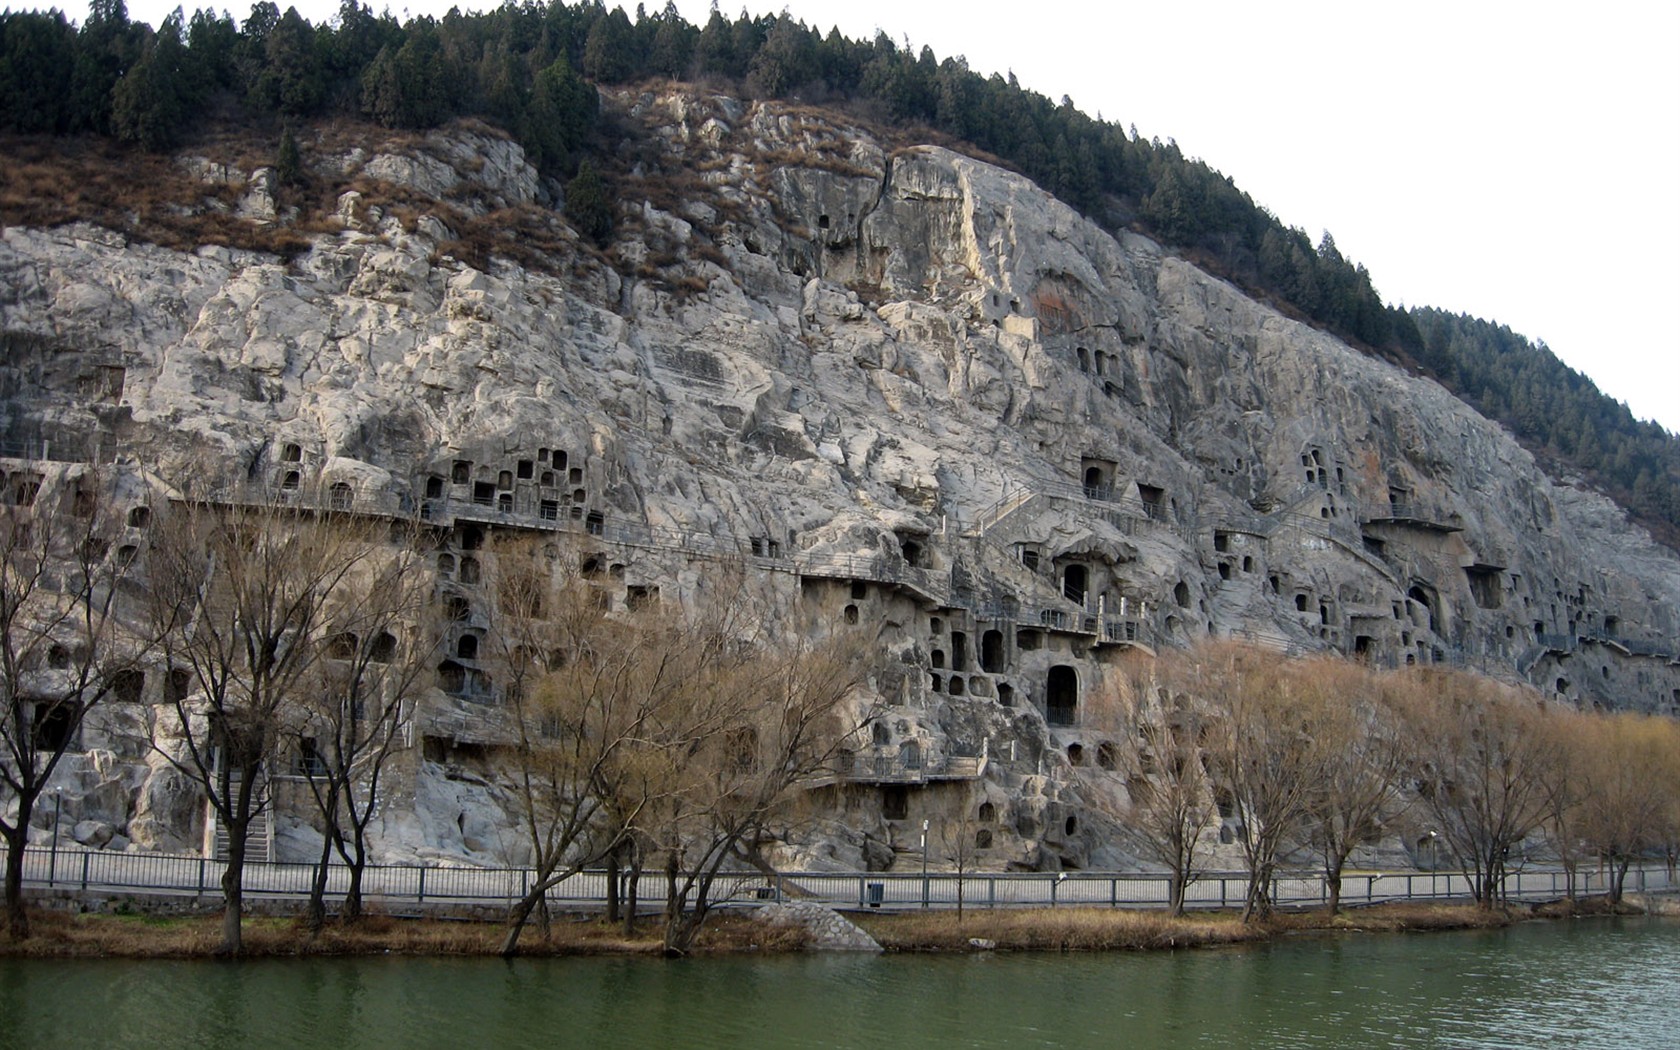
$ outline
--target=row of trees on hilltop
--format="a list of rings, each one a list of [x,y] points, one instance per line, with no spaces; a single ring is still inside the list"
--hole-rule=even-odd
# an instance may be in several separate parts
[[[1626,406],[1602,394],[1587,377],[1566,365],[1542,344],[1537,345],[1500,324],[1428,308],[1411,311],[1423,339],[1415,358],[1481,413],[1510,427],[1525,444],[1546,459],[1575,466],[1643,520],[1670,546],[1680,547],[1680,442],[1658,424],[1636,420]]]
[[[301,120],[329,114],[357,114],[391,127],[426,128],[463,114],[493,120],[518,138],[541,171],[569,176],[597,124],[597,96],[586,81],[613,85],[657,77],[725,80],[747,95],[855,104],[867,117],[934,128],[1006,160],[1074,206],[1110,221],[1135,221],[1169,242],[1194,249],[1227,274],[1277,296],[1314,320],[1373,346],[1411,343],[1414,335],[1406,314],[1385,308],[1364,268],[1345,260],[1327,237],[1316,247],[1304,231],[1286,227],[1220,174],[1166,142],[1150,141],[1021,87],[1014,78],[973,73],[962,58],[937,59],[931,49],[900,46],[882,32],[869,42],[826,33],[785,16],[712,15],[701,28],[686,22],[673,6],[635,18],[597,2],[508,5],[486,13],[417,17],[404,24],[347,0],[331,23],[315,27],[295,11],[260,0],[242,24],[208,10],[168,17],[156,30],[128,20],[122,0],[95,0],[79,29],[58,13],[9,13],[0,20],[0,123],[17,132],[110,134],[155,150],[177,145],[190,118],[218,104],[227,112]]]
[[[1400,838],[1425,865],[1464,872],[1483,907],[1497,903],[1505,874],[1538,842],[1568,871],[1572,896],[1582,867],[1604,865],[1608,895],[1619,900],[1630,865],[1645,856],[1680,857],[1680,724],[1658,716],[1588,713],[1544,703],[1534,692],[1464,672],[1429,668],[1384,672],[1332,657],[1296,660],[1226,642],[1130,663],[1094,699],[1087,723],[1115,735],[1098,757],[1122,776],[1124,791],[1105,788],[1102,776],[1088,780],[1088,801],[1111,815],[1134,850],[1172,873],[1172,908],[1182,910],[1185,889],[1204,868],[1207,848],[1222,820],[1240,847],[1250,875],[1244,916],[1267,914],[1273,878],[1287,857],[1292,867],[1312,856],[1325,876],[1332,911],[1338,907],[1343,870],[1356,849]]]
[[[75,28],[59,11],[7,13],[0,17],[0,126],[22,133],[111,135],[151,150],[172,149],[205,114],[298,121],[336,114],[365,116],[387,127],[424,129],[463,115],[481,115],[521,138],[537,167],[552,174],[569,173],[595,129],[598,94],[574,72],[576,20],[572,11],[557,3],[548,19],[535,7],[466,18],[453,11],[443,22],[424,16],[404,24],[347,0],[333,22],[314,27],[292,7],[282,12],[269,0],[259,0],[239,26],[228,14],[201,9],[185,20],[178,9],[155,29],[129,20],[123,0],[93,0],[86,22]]]
[[[1505,332],[1384,304],[1367,269],[1342,255],[1327,232],[1316,244],[1303,230],[1285,225],[1223,175],[1168,141],[1152,140],[1021,87],[1013,76],[975,74],[963,60],[897,44],[884,33],[858,41],[778,15],[724,17],[715,9],[702,27],[688,23],[670,3],[656,13],[609,10],[599,1],[508,4],[488,12],[413,18],[404,24],[350,0],[323,26],[260,0],[241,24],[208,10],[168,18],[156,29],[129,21],[122,0],[93,0],[85,23],[73,27],[59,12],[0,14],[0,127],[17,132],[109,134],[151,149],[169,149],[204,111],[296,122],[333,114],[362,116],[390,127],[425,128],[468,114],[494,122],[518,138],[539,170],[563,180],[594,150],[596,168],[611,168],[610,150],[600,149],[597,84],[624,84],[655,77],[715,80],[744,95],[844,105],[881,122],[934,129],[1001,158],[1077,208],[1108,224],[1131,224],[1189,253],[1196,261],[1359,345],[1404,363],[1422,362],[1458,395],[1513,427],[1526,444],[1582,471],[1624,502],[1672,544],[1680,541],[1680,448],[1658,428],[1639,428],[1619,405]],[[588,225],[601,239],[611,224],[597,207]]]

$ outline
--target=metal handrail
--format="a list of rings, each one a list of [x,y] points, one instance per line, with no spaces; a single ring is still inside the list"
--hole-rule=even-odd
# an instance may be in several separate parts
[[[1010,872],[980,870],[915,872],[817,871],[742,871],[725,872],[721,898],[742,903],[804,899],[841,907],[955,907],[960,893],[968,907],[1165,907],[1169,876],[1157,871]],[[89,897],[143,893],[205,901],[219,898],[219,877],[226,864],[204,856],[32,847],[25,851],[23,876],[26,889]],[[464,862],[458,865],[367,865],[361,882],[364,896],[388,911],[462,907],[500,910],[526,892],[536,877],[530,868],[487,867]],[[1418,869],[1344,872],[1341,899],[1348,904],[1411,899],[1462,899],[1471,896],[1472,877],[1464,871]],[[246,860],[243,876],[247,900],[305,901],[318,868],[315,864]],[[1562,869],[1530,867],[1505,874],[1500,896],[1533,900],[1604,891],[1602,874],[1578,869],[1572,880]],[[1240,871],[1199,871],[1187,890],[1187,902],[1199,908],[1241,908],[1249,875]],[[609,882],[605,872],[585,869],[560,882],[547,893],[551,906],[595,909],[605,906]],[[1322,873],[1306,869],[1278,871],[1270,887],[1273,903],[1286,906],[1315,905],[1328,898]],[[1629,870],[1627,888],[1630,893],[1673,892],[1680,887],[1665,865],[1647,862]],[[326,869],[329,901],[347,890],[349,870],[335,862]]]

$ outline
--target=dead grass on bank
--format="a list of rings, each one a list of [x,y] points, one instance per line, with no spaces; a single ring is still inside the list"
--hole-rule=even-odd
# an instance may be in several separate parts
[[[1245,924],[1235,912],[1204,912],[1173,918],[1161,911],[1094,908],[967,910],[960,922],[954,911],[850,913],[849,917],[891,952],[968,952],[981,948],[1018,951],[1098,951],[1197,948],[1259,943],[1284,936],[1349,932],[1394,933],[1497,928],[1525,919],[1644,911],[1630,904],[1614,910],[1600,897],[1577,901],[1486,910],[1469,903],[1396,903],[1348,909],[1333,917],[1321,910],[1278,912],[1265,921]],[[498,922],[400,918],[375,915],[349,926],[333,922],[312,938],[294,918],[249,917],[244,927],[247,957],[291,957],[332,955],[495,956],[505,929]],[[44,957],[210,958],[220,938],[220,917],[65,912],[42,909],[31,912],[32,938],[19,944],[0,939],[0,956]],[[544,936],[533,924],[521,938],[519,954],[526,956],[659,955],[663,948],[658,920],[645,920],[634,937],[625,938],[620,927],[597,918],[559,917]],[[808,932],[798,927],[770,927],[746,913],[714,913],[692,954],[787,953],[809,948]]]
[[[1286,935],[1319,932],[1401,932],[1495,928],[1532,915],[1527,909],[1489,911],[1467,904],[1405,903],[1346,910],[1333,917],[1324,911],[1278,912],[1263,922],[1243,923],[1235,912],[1191,913],[1176,919],[1163,912],[1080,908],[967,911],[960,923],[953,911],[852,915],[852,919],[889,951],[973,951],[977,942],[1002,950],[1061,951],[1148,950],[1221,946],[1260,942]]]
[[[290,957],[349,955],[493,956],[499,953],[505,928],[501,923],[370,916],[351,926],[332,922],[313,938],[295,918],[247,917],[244,927],[245,957]],[[220,941],[220,916],[153,916],[141,914],[81,914],[35,910],[30,917],[32,936],[19,944],[0,938],[0,956],[48,958],[208,958]],[[624,937],[621,926],[596,919],[557,918],[545,936],[533,925],[525,930],[519,943],[520,956],[619,955],[659,955],[662,949],[661,929],[656,919],[643,922],[634,937]],[[809,938],[804,930],[769,927],[746,916],[724,913],[709,919],[693,954],[796,951],[806,947]]]
[[[1527,907],[1485,909],[1472,903],[1398,902],[1343,910],[1334,917],[1321,910],[1276,913],[1266,924],[1277,933],[1354,931],[1365,932],[1411,932],[1497,928],[1532,915]]]
[[[1580,895],[1573,899],[1564,898],[1536,906],[1533,913],[1537,916],[1547,918],[1564,918],[1597,917],[1620,915],[1644,915],[1662,912],[1654,910],[1647,899],[1632,895],[1614,902],[1605,894]]]
[[[1267,932],[1263,927],[1243,925],[1235,914],[1194,914],[1175,919],[1164,912],[1083,908],[966,911],[961,921],[950,911],[856,915],[850,917],[888,950],[915,951],[971,951],[975,940],[991,942],[1000,949],[1038,951],[1140,950],[1242,943],[1266,938]]]

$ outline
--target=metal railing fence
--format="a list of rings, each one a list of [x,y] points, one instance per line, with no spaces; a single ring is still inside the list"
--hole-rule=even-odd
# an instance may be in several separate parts
[[[720,899],[743,902],[807,900],[842,908],[953,908],[960,899],[967,907],[1098,907],[1159,908],[1168,905],[1170,884],[1164,873],[1096,872],[837,872],[731,873],[721,879]],[[24,884],[27,889],[87,895],[156,894],[212,902],[219,897],[223,862],[205,857],[32,847],[25,854]],[[522,897],[533,883],[532,869],[425,865],[370,865],[363,870],[363,899],[390,912],[450,905],[503,906]],[[1354,871],[1343,876],[1341,900],[1348,905],[1414,900],[1464,899],[1472,895],[1472,881],[1465,872],[1443,871]],[[306,900],[316,869],[313,864],[247,862],[243,880],[247,899]],[[1245,872],[1202,872],[1186,889],[1186,905],[1194,909],[1239,908],[1243,903],[1249,878]],[[1522,900],[1550,900],[1566,896],[1571,888],[1565,871],[1556,868],[1528,867],[1507,874],[1501,896]],[[547,900],[558,909],[604,909],[608,882],[606,872],[593,870],[573,875],[550,889]],[[1328,889],[1318,872],[1280,872],[1271,885],[1272,902],[1285,908],[1325,903]],[[1626,892],[1673,892],[1680,884],[1665,865],[1653,863],[1628,870]],[[1596,867],[1576,871],[1573,890],[1581,896],[1605,891],[1607,874]],[[349,869],[335,863],[328,868],[328,902],[348,891]],[[650,885],[661,873],[643,873],[643,897],[651,900]]]

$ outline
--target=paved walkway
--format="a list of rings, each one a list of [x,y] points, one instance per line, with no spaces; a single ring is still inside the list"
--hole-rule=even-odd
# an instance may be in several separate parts
[[[751,874],[719,880],[718,898],[741,903],[809,901],[835,907],[901,909],[972,907],[1090,906],[1147,908],[1167,905],[1167,880],[1159,875],[1111,872],[1035,873],[809,873]],[[91,896],[153,895],[190,898],[212,903],[220,897],[221,862],[207,858],[62,849],[30,849],[26,855],[25,887],[32,890]],[[363,890],[366,901],[396,912],[455,906],[502,907],[523,895],[532,878],[531,870],[428,866],[369,866],[364,875]],[[1342,900],[1348,904],[1468,898],[1471,884],[1462,872],[1352,872],[1343,877]],[[245,868],[245,892],[252,900],[304,901],[315,871],[312,865],[251,863]],[[1188,888],[1187,905],[1198,908],[1241,907],[1248,879],[1242,872],[1205,874]],[[1567,895],[1565,873],[1553,868],[1531,867],[1515,871],[1506,879],[1505,894],[1513,899],[1546,900]],[[549,892],[553,907],[584,909],[604,908],[608,880],[602,871],[575,874]],[[1280,876],[1274,883],[1273,901],[1284,906],[1321,904],[1325,899],[1323,880],[1315,874],[1299,873]],[[1625,890],[1630,893],[1673,891],[1678,884],[1661,864],[1629,871]],[[1604,874],[1594,869],[1577,872],[1575,890],[1579,895],[1604,892]],[[333,865],[328,878],[328,898],[341,897],[348,886],[348,870]],[[643,896],[657,897],[658,872],[643,874]]]

